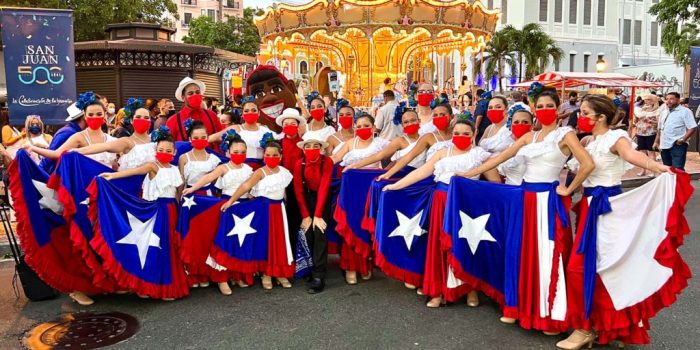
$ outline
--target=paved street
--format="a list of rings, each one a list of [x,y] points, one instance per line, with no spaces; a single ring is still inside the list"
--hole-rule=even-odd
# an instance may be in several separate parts
[[[52,320],[66,313],[81,311],[100,312],[118,311],[135,316],[141,323],[141,329],[134,337],[111,348],[118,349],[328,349],[554,349],[555,342],[564,336],[548,337],[538,333],[498,323],[498,309],[483,296],[480,308],[470,309],[462,303],[438,309],[426,309],[423,298],[404,288],[402,284],[379,275],[370,281],[352,287],[345,284],[334,260],[327,291],[319,295],[308,295],[300,282],[291,290],[276,289],[264,292],[259,285],[246,289],[234,289],[234,295],[227,297],[221,296],[215,287],[193,291],[192,295],[182,300],[171,302],[143,300],[131,295],[98,297],[95,306],[80,307],[65,296],[51,301],[29,303],[24,297],[16,298],[11,287],[14,268],[12,263],[0,264],[0,343],[0,349],[19,349],[24,332],[39,323]],[[652,323],[652,346],[627,348],[632,349],[700,349],[700,281],[694,278],[679,300],[672,308],[664,310]],[[686,209],[693,232],[681,250],[692,271],[700,271],[700,196],[697,192]],[[693,181],[696,188],[700,187],[700,181]]]

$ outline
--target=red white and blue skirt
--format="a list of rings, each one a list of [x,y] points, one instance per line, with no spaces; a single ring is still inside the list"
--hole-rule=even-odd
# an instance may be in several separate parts
[[[566,322],[567,306],[565,269],[572,242],[572,237],[568,212],[570,205],[570,198],[557,196],[556,189],[558,183],[524,183],[522,185],[524,189],[523,227],[520,245],[520,260],[518,284],[518,306],[504,308],[504,316],[518,319],[520,326],[526,329],[533,329],[550,332],[562,332],[568,329]]]

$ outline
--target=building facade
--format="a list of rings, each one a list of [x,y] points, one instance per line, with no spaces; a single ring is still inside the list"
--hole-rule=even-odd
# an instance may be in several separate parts
[[[239,17],[243,16],[244,3],[243,0],[172,0],[177,4],[179,19],[174,21],[176,30],[174,37],[174,41],[178,42],[182,42],[183,38],[187,36],[190,22],[194,19],[200,16],[209,16],[215,21],[225,21],[227,16]]]

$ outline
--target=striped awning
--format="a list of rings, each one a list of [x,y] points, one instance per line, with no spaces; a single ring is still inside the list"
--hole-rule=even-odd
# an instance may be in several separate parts
[[[639,80],[627,75],[618,73],[590,73],[568,72],[549,72],[538,75],[531,80],[511,85],[509,87],[522,88],[528,88],[533,82],[538,82],[546,86],[558,88],[564,87],[571,88],[585,85],[589,85],[595,87],[632,87],[639,88],[662,87],[668,87],[672,85],[662,82],[654,82]]]

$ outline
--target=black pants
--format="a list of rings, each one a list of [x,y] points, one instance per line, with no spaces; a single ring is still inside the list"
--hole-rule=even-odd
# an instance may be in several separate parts
[[[287,223],[289,235],[292,254],[296,259],[296,251],[297,237],[298,233],[301,223],[301,216],[298,204],[295,193],[293,188],[293,184],[290,184],[286,189],[286,195],[285,206],[287,218]]]
[[[324,279],[327,271],[328,249],[327,235],[323,232],[311,225],[305,233],[305,235],[313,260],[312,277],[317,278]],[[310,191],[305,191],[304,195],[307,207],[310,213],[314,213],[319,193]],[[324,206],[323,219],[328,223],[330,219],[330,206],[327,200]]]

